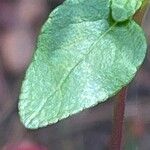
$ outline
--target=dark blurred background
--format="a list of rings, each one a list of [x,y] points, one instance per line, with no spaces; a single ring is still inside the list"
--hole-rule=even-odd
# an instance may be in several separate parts
[[[31,60],[34,50],[36,42],[36,39],[42,25],[48,16],[48,13],[64,0],[55,0],[51,1],[43,0],[0,0],[0,150],[108,150],[109,141],[111,136],[113,115],[113,109],[115,98],[114,99],[90,109],[84,111],[67,119],[66,119],[48,127],[36,130],[26,130],[21,123],[17,111],[18,96],[22,80],[26,69]],[[148,50],[148,54],[143,66],[138,73],[134,81],[128,87],[126,104],[125,119],[125,125],[123,135],[124,135],[123,142],[123,150],[150,150],[150,83],[150,53]],[[146,33],[149,45],[148,47],[150,50],[150,11],[148,11],[143,21],[143,26]],[[15,149],[17,145],[21,145],[21,149]],[[23,149],[24,146],[33,148]]]

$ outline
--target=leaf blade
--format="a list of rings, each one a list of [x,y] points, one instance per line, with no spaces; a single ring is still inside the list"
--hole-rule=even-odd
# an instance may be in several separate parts
[[[146,50],[146,44],[144,35],[142,30],[135,22],[130,20],[126,23],[120,24],[115,23],[112,26],[112,22],[109,19],[108,10],[104,10],[106,18],[102,18],[96,15],[96,19],[92,20],[90,19],[94,17],[90,17],[85,15],[87,19],[81,22],[80,14],[71,17],[74,18],[80,18],[78,19],[71,19],[67,17],[60,27],[60,21],[56,18],[61,18],[64,14],[62,14],[62,9],[66,11],[66,15],[70,7],[66,6],[69,1],[69,6],[74,7],[74,2],[80,2],[73,0],[75,1],[68,0],[64,5],[59,7],[50,17],[45,25],[39,38],[37,50],[35,54],[34,59],[27,72],[25,80],[22,89],[22,94],[20,95],[19,110],[22,122],[24,123],[27,128],[32,128],[32,129],[45,126],[67,117],[84,109],[94,106],[98,103],[107,100],[107,98],[112,96],[132,80],[138,68],[144,59]],[[99,2],[104,0],[95,0],[94,3],[90,1],[89,5],[95,6]],[[90,7],[85,6],[77,9],[86,9]],[[109,8],[108,3],[104,4]]]

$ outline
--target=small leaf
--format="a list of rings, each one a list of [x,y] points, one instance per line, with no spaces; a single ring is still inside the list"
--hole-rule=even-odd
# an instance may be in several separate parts
[[[81,111],[86,108],[92,107],[99,103],[106,101],[110,97],[114,95],[132,80],[137,70],[143,61],[145,56],[147,46],[143,31],[134,21],[129,19],[128,21],[121,23],[111,21],[110,0],[67,0],[60,6],[53,11],[43,28],[39,37],[37,46],[37,50],[30,66],[27,71],[25,79],[22,88],[22,92],[20,96],[19,111],[22,121],[27,128],[36,128],[43,127],[56,122],[71,115]]]
[[[144,0],[112,0],[112,4],[111,6],[113,19],[117,21],[124,21],[133,16],[135,13],[141,6]]]

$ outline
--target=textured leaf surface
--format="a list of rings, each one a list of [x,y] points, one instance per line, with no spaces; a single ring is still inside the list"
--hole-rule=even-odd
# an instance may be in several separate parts
[[[110,6],[111,4],[109,0],[67,0],[64,4],[55,9],[52,13],[44,26],[38,39],[37,50],[30,66],[27,72],[20,97],[19,108],[21,119],[27,128],[35,128],[42,127],[60,120],[87,108],[94,106],[98,103],[102,102],[114,95],[124,86],[130,82],[135,75],[136,71],[143,61],[146,51],[146,41],[142,29],[132,20],[122,23],[113,22],[110,18]]]

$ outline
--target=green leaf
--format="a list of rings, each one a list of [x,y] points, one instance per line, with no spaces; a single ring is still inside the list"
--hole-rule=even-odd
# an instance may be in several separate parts
[[[49,18],[43,27],[38,40],[37,49],[32,62],[27,71],[25,79],[22,88],[19,105],[19,111],[22,121],[27,128],[33,129],[46,126],[49,124],[56,123],[57,121],[76,113],[105,101],[110,97],[114,95],[132,80],[137,70],[143,61],[145,56],[147,46],[143,31],[133,20],[129,20],[123,23],[118,23],[111,20],[110,4],[111,6],[110,0],[68,0],[52,12]]]
[[[111,6],[113,19],[117,21],[124,21],[133,16],[135,13],[141,6],[144,0],[112,0],[112,4]]]

